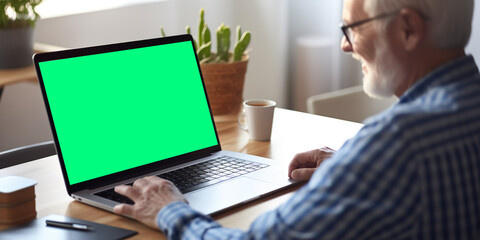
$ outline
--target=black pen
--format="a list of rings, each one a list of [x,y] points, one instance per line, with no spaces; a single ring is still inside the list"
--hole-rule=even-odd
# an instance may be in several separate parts
[[[49,226],[59,227],[62,228],[80,230],[85,231],[89,231],[93,230],[93,227],[89,226],[90,225],[75,223],[65,222],[61,222],[49,220],[46,220],[46,225]]]

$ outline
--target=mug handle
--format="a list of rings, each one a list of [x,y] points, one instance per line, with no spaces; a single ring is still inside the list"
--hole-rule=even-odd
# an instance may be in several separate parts
[[[248,128],[242,121],[242,120],[245,121],[245,108],[243,108],[238,118],[238,124],[240,128],[248,132]]]

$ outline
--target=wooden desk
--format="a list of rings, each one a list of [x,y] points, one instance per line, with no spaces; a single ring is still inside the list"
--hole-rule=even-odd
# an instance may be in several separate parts
[[[225,122],[217,123],[217,128],[223,149],[272,158],[276,161],[285,161],[289,162],[296,153],[326,146],[336,149],[342,145],[345,140],[353,136],[361,128],[361,124],[303,113],[277,108],[275,112],[271,142],[263,142],[249,141],[247,133],[237,127],[237,122]],[[54,213],[134,230],[140,233],[131,239],[166,239],[160,231],[151,229],[133,220],[104,211],[75,201],[67,195],[60,169],[57,156],[54,156],[0,170],[0,177],[14,175],[32,178],[38,181],[36,188],[36,205],[39,218]],[[288,199],[292,193],[291,189],[266,198],[262,199],[213,217],[225,227],[247,229],[250,223],[258,216],[268,210],[275,208]]]

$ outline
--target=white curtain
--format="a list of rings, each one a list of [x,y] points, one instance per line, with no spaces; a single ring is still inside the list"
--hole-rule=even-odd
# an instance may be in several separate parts
[[[342,1],[292,0],[289,3],[290,28],[289,35],[289,75],[291,90],[289,94],[290,103],[290,107],[296,110],[306,111],[306,99],[310,96],[358,84],[360,75],[358,64],[351,60],[350,56],[342,52],[340,48],[340,41],[343,36],[339,28],[341,21]]]

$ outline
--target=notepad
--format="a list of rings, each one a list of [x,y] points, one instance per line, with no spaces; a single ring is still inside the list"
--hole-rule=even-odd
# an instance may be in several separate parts
[[[27,224],[5,230],[0,232],[0,239],[5,240],[32,239],[54,239],[58,240],[65,239],[71,240],[100,239],[104,240],[115,239],[123,239],[138,234],[134,231],[125,229],[78,219],[59,215],[50,215],[45,217],[37,219]],[[46,220],[50,220],[66,222],[72,222],[89,225],[93,227],[93,231],[85,231],[68,229],[46,226]]]

